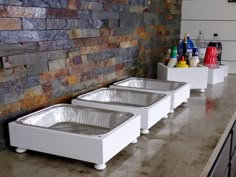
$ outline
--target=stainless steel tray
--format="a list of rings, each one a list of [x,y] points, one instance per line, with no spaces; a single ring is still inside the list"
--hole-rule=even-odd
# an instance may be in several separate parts
[[[87,101],[100,102],[107,104],[125,105],[130,106],[143,107],[147,107],[160,100],[166,96],[166,94],[160,93],[152,93],[135,91],[129,90],[125,90],[109,88],[103,88],[96,90],[83,95],[77,97],[78,100],[83,100]]]
[[[62,131],[71,132],[79,134],[90,135],[99,135],[104,134],[108,132],[121,124],[133,116],[133,114],[106,110],[99,109],[95,109],[80,107],[74,105],[64,104],[57,104],[59,105],[52,106],[37,112],[33,113],[22,118],[17,119],[17,123],[33,126],[42,127]]]
[[[187,83],[181,82],[170,81],[166,81],[154,79],[139,78],[133,77],[115,83],[112,85],[123,87],[137,88],[144,89],[154,90],[163,91],[173,91],[178,89]]]

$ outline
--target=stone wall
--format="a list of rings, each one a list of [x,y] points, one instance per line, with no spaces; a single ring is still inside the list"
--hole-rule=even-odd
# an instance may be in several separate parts
[[[180,15],[181,1],[175,0],[0,0],[0,119],[0,142],[8,137],[6,128],[8,122],[15,119],[20,116],[56,103],[66,102],[77,95],[81,93],[101,87],[129,76],[156,77],[156,64],[158,60],[168,48],[179,38],[180,28]]]

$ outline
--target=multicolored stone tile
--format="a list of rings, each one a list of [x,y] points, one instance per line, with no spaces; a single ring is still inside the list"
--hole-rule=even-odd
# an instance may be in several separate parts
[[[17,115],[22,113],[35,111],[51,104],[68,101],[73,95],[88,91],[103,86],[107,86],[115,80],[124,78],[130,75],[131,68],[141,68],[132,74],[138,74],[146,76],[155,76],[155,67],[153,63],[157,62],[159,57],[171,46],[171,40],[178,41],[180,29],[181,2],[174,0],[108,0],[88,0],[48,0],[47,2],[43,0],[7,0],[0,1],[0,106],[0,116],[7,116]]]

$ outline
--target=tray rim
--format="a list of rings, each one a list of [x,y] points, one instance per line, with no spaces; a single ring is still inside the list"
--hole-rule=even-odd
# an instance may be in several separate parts
[[[84,94],[80,95],[75,98],[76,100],[81,101],[92,102],[105,104],[108,105],[106,104],[118,105],[122,106],[123,105],[131,107],[142,108],[147,108],[155,104],[156,103],[160,102],[161,100],[167,97],[168,97],[169,94],[167,93],[158,93],[145,91],[139,90],[141,91],[137,90],[124,89],[114,88],[108,87],[110,88],[102,87],[104,88],[100,88]],[[94,93],[98,91],[102,91],[100,90],[114,90],[125,91],[123,92],[127,91],[137,93],[143,93],[151,95],[163,95],[163,97],[159,100],[153,103],[146,106],[141,106],[129,104],[118,104],[109,102],[105,102],[94,100],[86,100],[79,97],[82,97],[87,96],[92,93]]]
[[[123,79],[112,84],[114,85],[121,82],[127,81],[132,79],[143,80],[158,81],[164,82],[177,83],[188,84],[186,82],[178,81],[165,80],[159,79],[144,78],[142,77],[128,77],[130,78]]]
[[[125,125],[126,123],[138,117],[139,115],[128,112],[124,112],[112,110],[99,108],[95,108],[91,107],[78,105],[68,104],[56,104],[45,108],[38,111],[33,112],[24,116],[18,118],[14,121],[13,121],[8,124],[14,124],[22,126],[25,126],[38,129],[50,131],[64,133],[83,137],[100,138],[106,137],[117,129],[121,126]],[[107,112],[121,113],[130,116],[127,120],[117,126],[106,133],[105,134],[93,135],[89,135],[81,134],[73,132],[64,131],[50,128],[36,125],[25,124],[19,121],[22,119],[25,119],[36,114],[37,114],[42,111],[46,111],[49,109],[56,107],[60,107],[62,106],[76,107],[89,110],[98,110],[103,112]]]
[[[170,92],[174,92],[181,88],[183,86],[189,83],[178,81],[171,81],[167,80],[155,79],[146,78],[136,77],[131,77],[124,79],[116,82],[111,85],[116,86],[116,88],[120,87],[125,88],[136,88],[141,90],[142,89],[151,90],[158,91],[163,93]],[[142,88],[127,86],[122,86],[118,84],[120,84],[126,82],[130,80],[133,80],[131,79],[141,80],[152,81],[157,82],[159,81],[167,83],[178,83],[183,84],[180,87],[174,90],[169,90],[163,91],[150,88]]]

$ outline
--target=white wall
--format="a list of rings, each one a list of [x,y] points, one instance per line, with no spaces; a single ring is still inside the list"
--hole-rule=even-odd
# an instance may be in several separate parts
[[[183,0],[182,10],[181,33],[181,40],[183,37],[185,32],[189,33],[192,39],[196,39],[199,33],[199,30],[203,31],[205,36],[206,40],[210,41],[212,39],[213,33],[218,33],[223,46],[222,63],[226,64],[230,66],[229,73],[236,73],[236,3],[229,3],[228,0]]]

